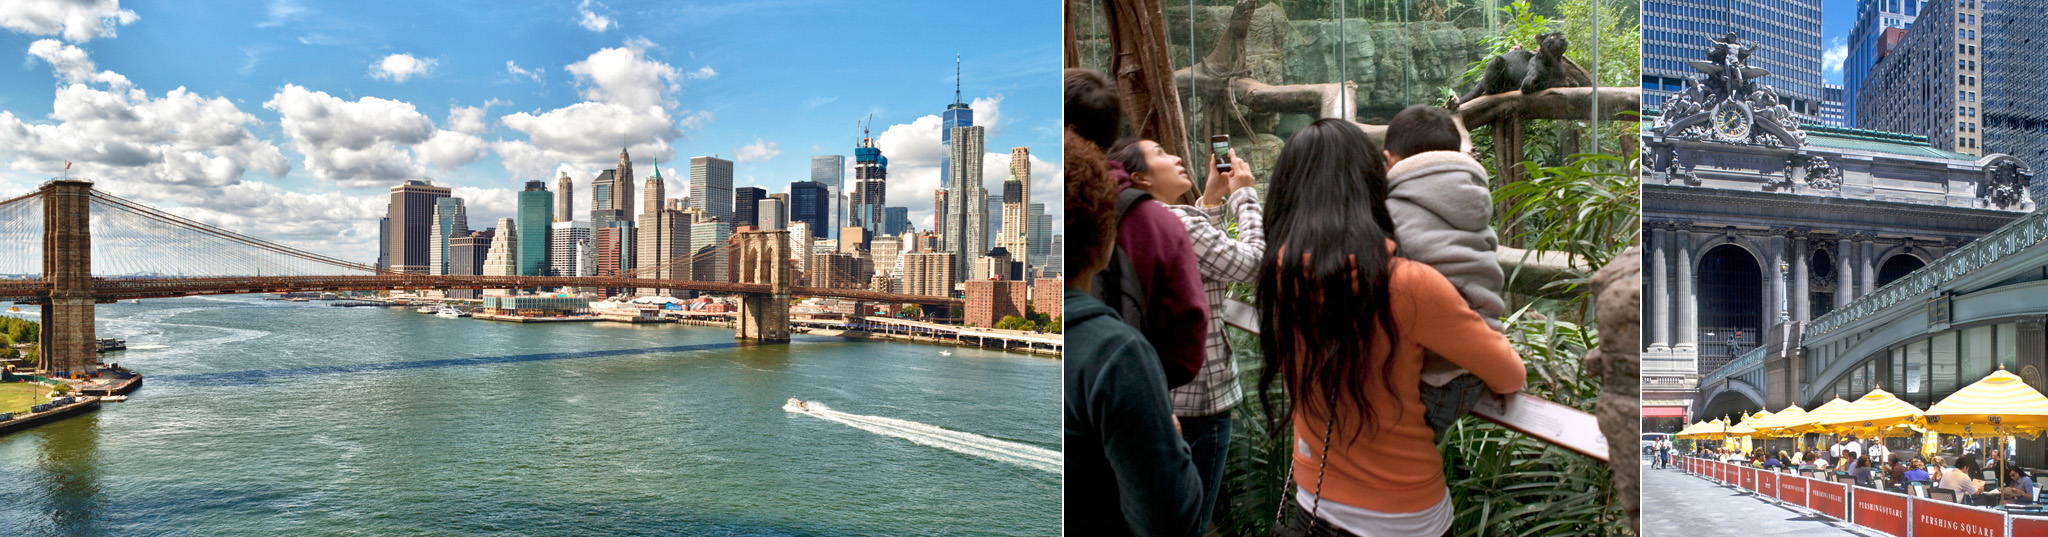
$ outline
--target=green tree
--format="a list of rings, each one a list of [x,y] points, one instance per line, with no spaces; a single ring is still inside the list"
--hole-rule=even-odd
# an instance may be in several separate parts
[[[1049,324],[1046,325],[1045,331],[1052,333],[1063,333],[1063,317],[1061,318],[1054,318],[1050,320]]]
[[[902,315],[908,317],[919,318],[923,318],[923,312],[921,306],[914,304],[906,305],[902,310]]]

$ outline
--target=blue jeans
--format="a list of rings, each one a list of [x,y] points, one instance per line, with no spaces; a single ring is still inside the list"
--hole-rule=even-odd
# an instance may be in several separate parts
[[[1194,417],[1178,417],[1183,439],[1188,444],[1203,487],[1202,499],[1198,511],[1201,522],[1190,535],[1199,536],[1205,533],[1220,492],[1221,475],[1226,462],[1231,439],[1231,412],[1227,410],[1213,415]]]

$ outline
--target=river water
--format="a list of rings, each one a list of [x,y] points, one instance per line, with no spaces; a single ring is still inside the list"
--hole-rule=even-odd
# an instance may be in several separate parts
[[[438,318],[398,308],[343,308],[242,297],[197,297],[100,305],[99,334],[127,338],[132,349],[104,357],[148,376],[129,402],[0,438],[0,534],[51,535],[649,535],[1051,535],[1059,532],[1059,444],[1059,363],[1045,357],[927,345],[798,335],[789,345],[735,345],[731,330],[710,327],[603,323],[517,324]],[[790,397],[824,403],[823,412],[786,412]]]

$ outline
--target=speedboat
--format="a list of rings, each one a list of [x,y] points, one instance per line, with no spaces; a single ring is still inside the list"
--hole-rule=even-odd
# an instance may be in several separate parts
[[[950,356],[953,354],[949,351],[943,350],[941,352],[942,356]]]
[[[787,411],[805,413],[818,411],[818,409],[814,404],[808,403],[795,398],[789,398],[783,408]]]

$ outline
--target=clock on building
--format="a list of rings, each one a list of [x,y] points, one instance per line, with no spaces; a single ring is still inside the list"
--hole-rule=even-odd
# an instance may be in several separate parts
[[[1741,142],[1747,139],[1754,124],[1754,114],[1746,102],[1728,98],[1716,106],[1711,116],[1713,131],[1717,138],[1729,142]]]

